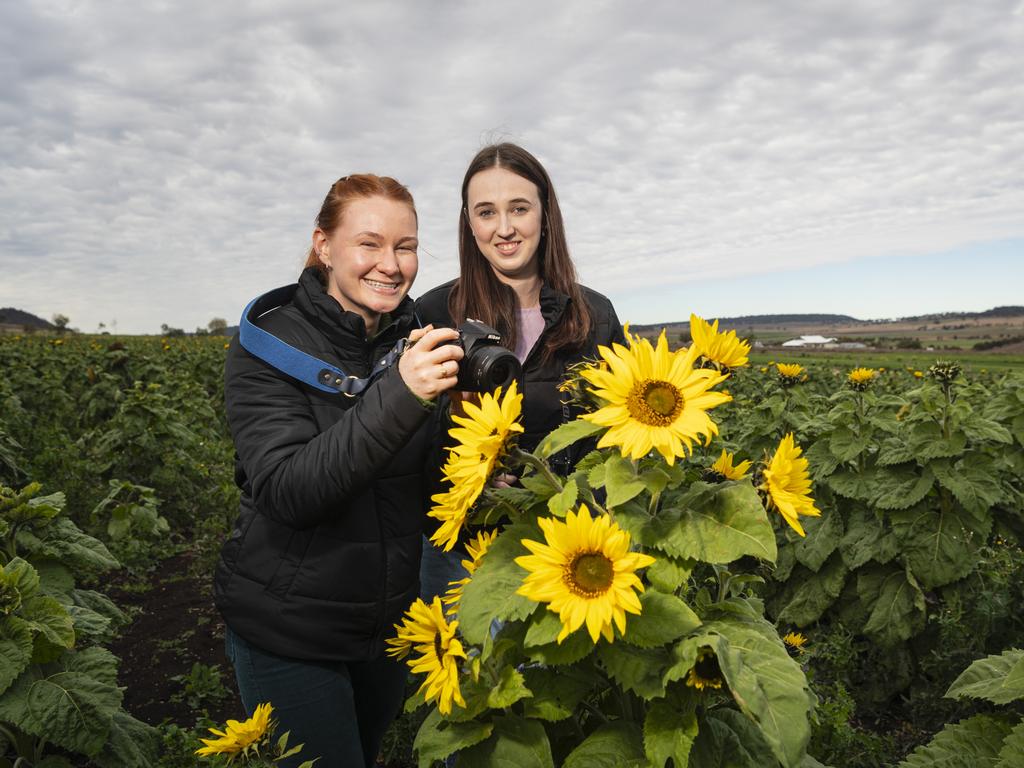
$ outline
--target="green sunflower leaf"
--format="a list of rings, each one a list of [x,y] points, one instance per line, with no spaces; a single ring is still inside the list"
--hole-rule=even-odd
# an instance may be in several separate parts
[[[1018,768],[1024,764],[1024,722],[1018,722],[1003,741],[1002,747],[997,756],[997,761],[993,768]]]
[[[513,667],[507,665],[502,670],[497,684],[492,687],[487,697],[487,706],[493,709],[503,709],[522,699],[530,697],[532,694],[525,684],[523,675]]]
[[[543,534],[534,525],[518,524],[509,527],[499,535],[489,549],[470,581],[464,588],[458,611],[459,631],[471,645],[482,645],[487,638],[493,619],[512,620],[524,619],[536,609],[537,603],[515,593],[522,585],[527,572],[515,563],[515,558],[530,554],[520,541],[524,538],[543,541]]]
[[[535,454],[541,458],[545,459],[582,439],[592,436],[606,428],[602,426],[582,419],[578,419],[563,424],[548,434],[537,447]]]
[[[898,540],[906,563],[924,588],[930,589],[948,584],[965,576],[974,569],[977,557],[967,517],[962,511],[958,514],[955,509],[945,511],[925,502],[913,508],[891,513],[891,519],[894,533]]]
[[[843,525],[842,516],[836,512],[825,512],[819,517],[809,517],[802,523],[805,529],[806,535],[795,546],[795,552],[796,560],[813,571],[817,572],[839,545],[843,535]]]
[[[534,696],[523,701],[523,713],[526,717],[555,722],[570,717],[579,703],[594,687],[597,682],[592,674],[573,667],[556,669],[544,666],[527,666],[523,671],[526,685]]]
[[[547,503],[548,509],[552,514],[560,518],[564,518],[567,512],[575,506],[579,494],[579,490],[575,479],[570,479],[565,484],[562,491],[549,498]]]
[[[675,557],[722,564],[750,555],[769,562],[774,562],[777,555],[776,537],[758,494],[749,483],[724,483],[713,487],[703,483],[694,483],[689,493],[678,499],[679,521],[666,527],[657,547]]]
[[[840,552],[849,568],[857,569],[873,559],[880,563],[886,563],[894,557],[898,548],[898,543],[892,532],[887,530],[881,519],[865,506],[857,506],[849,514],[847,520],[847,530],[839,545]]]
[[[954,432],[948,439],[943,436],[941,427],[937,422],[930,421],[915,424],[911,431],[910,442],[916,458],[921,461],[947,457],[954,457],[960,455],[966,447],[966,435],[960,431]]]
[[[591,734],[570,753],[562,764],[562,768],[639,768],[646,765],[642,732],[637,724],[629,722],[617,721],[603,725]]]
[[[829,440],[829,450],[841,462],[850,461],[862,453],[872,443],[870,434],[862,435],[845,426],[840,426],[834,430]]]
[[[875,477],[875,491],[873,503],[878,509],[893,510],[900,510],[909,508],[923,499],[931,489],[935,480],[933,473],[927,467],[922,471],[915,466],[906,465],[891,468],[883,467],[877,470]]]
[[[1006,704],[1019,699],[1024,699],[1024,651],[1017,649],[1010,649],[998,655],[992,655],[974,662],[954,681],[945,694],[949,698],[961,698],[968,697],[985,699],[996,704]]]
[[[904,760],[896,768],[992,768],[996,768],[996,763],[1005,738],[1010,734],[1011,727],[1004,718],[988,715],[977,715],[955,724],[948,725],[927,744],[917,748]]]
[[[696,697],[683,698],[675,696],[667,696],[666,698],[653,701],[647,711],[643,728],[643,738],[645,754],[655,768],[662,768],[670,758],[675,768],[687,768],[692,747],[698,733],[698,726],[695,707]]]
[[[597,646],[596,657],[599,665],[604,667],[612,678],[625,689],[636,693],[643,698],[650,699],[663,696],[665,692],[665,684],[662,680],[663,671],[669,666],[670,658],[669,651],[661,648],[645,649],[620,642],[610,643],[602,642]]]
[[[929,465],[941,485],[948,489],[967,510],[973,514],[983,514],[1003,497],[998,480],[991,471],[992,459],[981,454],[969,454],[954,465],[947,461],[937,461]]]
[[[892,647],[908,639],[923,628],[925,616],[925,605],[924,596],[912,575],[902,569],[891,567],[879,567],[864,570],[858,575],[857,589],[861,599],[869,609],[869,615],[863,631],[883,647]]]
[[[474,720],[463,722],[447,722],[435,707],[431,711],[421,725],[416,735],[413,746],[417,756],[419,768],[429,768],[437,761],[443,760],[457,751],[478,744],[490,736],[495,727],[490,723],[483,723]]]
[[[15,616],[0,617],[0,696],[18,678],[30,663],[33,644],[31,631],[27,622]]]
[[[809,717],[813,700],[804,674],[800,667],[788,654],[774,627],[764,621],[740,621],[723,619],[707,623],[704,629],[722,636],[728,642],[719,646],[716,655],[729,689],[741,711],[755,723],[775,756],[783,765],[792,766],[798,764],[804,753],[810,737]]]
[[[779,614],[779,620],[793,623],[799,627],[804,627],[820,618],[841,594],[849,571],[840,554],[835,553],[817,573],[804,573],[802,578],[796,580],[794,592]]]
[[[121,768],[125,766],[138,766],[153,765],[157,763],[160,743],[160,735],[157,729],[136,719],[120,709],[113,715],[110,732],[101,752],[91,759],[96,768]]]
[[[764,768],[778,765],[776,757],[755,724],[738,711],[722,708],[708,713],[698,720],[698,734],[691,751],[689,765],[698,768]]]
[[[494,768],[494,766],[506,766],[518,768],[555,768],[548,739],[542,723],[510,715],[496,717],[493,723],[493,731],[489,738],[459,752],[458,761],[459,768]],[[419,765],[424,768],[422,761]]]
[[[830,475],[826,481],[835,493],[847,498],[864,501],[868,501],[874,496],[875,478],[875,471],[869,470],[862,472],[857,472],[845,470]]]
[[[632,462],[613,452],[606,461],[604,467],[604,485],[607,495],[607,508],[613,508],[618,507],[644,491],[646,486],[642,479],[637,476],[636,470]]]
[[[649,648],[666,644],[692,631],[701,625],[701,620],[683,600],[673,595],[653,590],[648,590],[640,595],[641,615],[627,614],[626,630],[623,636],[625,642],[641,647]]]

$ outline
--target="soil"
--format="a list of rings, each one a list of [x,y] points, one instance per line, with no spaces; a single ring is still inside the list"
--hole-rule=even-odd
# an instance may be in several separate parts
[[[109,596],[134,618],[109,648],[120,659],[119,684],[126,687],[123,706],[133,716],[154,726],[169,722],[191,729],[196,724],[196,709],[188,703],[183,680],[173,678],[183,675],[187,676],[195,663],[218,667],[223,685],[222,700],[205,698],[201,703],[213,721],[223,723],[227,718],[244,719],[245,713],[235,685],[233,672],[224,654],[224,624],[213,604],[209,574],[199,575],[194,572],[191,553],[186,552],[162,561],[152,573],[145,575],[150,588],[143,591],[134,590],[129,583],[114,583],[107,591]]]

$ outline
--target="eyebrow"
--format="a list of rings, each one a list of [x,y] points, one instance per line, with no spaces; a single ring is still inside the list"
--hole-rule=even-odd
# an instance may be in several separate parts
[[[380,240],[384,240],[384,236],[372,231],[363,231],[354,236],[356,238],[369,237],[376,238]],[[406,236],[401,238],[398,242],[405,242],[407,241],[418,242],[418,238],[413,236]]]
[[[531,205],[535,203],[528,199],[524,198],[515,198],[509,201],[511,203],[525,203]],[[492,206],[496,204],[488,201],[482,201],[474,205],[474,210],[486,206]]]

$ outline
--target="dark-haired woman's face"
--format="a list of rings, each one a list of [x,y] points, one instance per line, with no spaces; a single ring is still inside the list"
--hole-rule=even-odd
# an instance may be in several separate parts
[[[467,209],[469,221],[477,246],[499,279],[506,281],[538,276],[538,250],[542,229],[542,209],[537,186],[532,182],[504,168],[494,167],[476,173],[470,180],[467,189]]]

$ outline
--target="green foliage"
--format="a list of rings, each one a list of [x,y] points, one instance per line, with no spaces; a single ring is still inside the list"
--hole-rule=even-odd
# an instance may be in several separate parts
[[[88,574],[118,565],[101,543],[83,533],[63,515],[63,494],[40,495],[40,486],[34,483],[18,491],[0,486],[0,524],[6,532],[0,576],[3,610],[0,619],[0,722],[22,758],[37,760],[51,746],[93,757],[101,767],[128,764],[139,755],[151,760],[155,749],[155,732],[120,710],[123,693],[117,684],[117,659],[101,646],[87,645],[85,640],[103,638],[120,612],[100,593],[75,588],[76,574]]]

